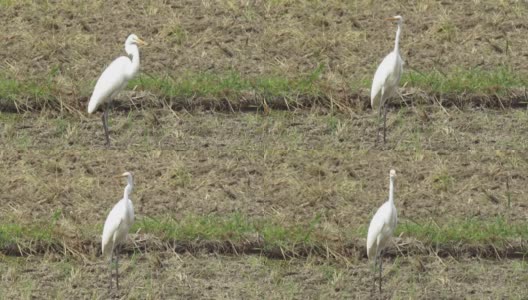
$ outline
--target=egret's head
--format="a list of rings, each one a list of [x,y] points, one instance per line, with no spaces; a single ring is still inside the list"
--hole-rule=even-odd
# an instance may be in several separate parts
[[[148,45],[147,43],[140,39],[137,35],[133,34],[132,34],[130,35],[129,35],[125,43],[125,45]]]
[[[387,20],[390,21],[397,21],[398,24],[401,24],[403,21],[403,17],[399,15],[395,16],[385,19]]]
[[[391,169],[390,172],[390,178],[395,178],[396,176],[396,171],[393,169]]]
[[[132,192],[134,184],[132,174],[131,172],[125,172],[119,176],[115,176],[119,178],[126,177],[127,179],[127,184],[124,190],[124,198],[127,199],[131,192]]]
[[[132,174],[133,173],[126,171],[128,172],[124,172],[120,177],[129,177],[130,176],[131,178]]]
[[[123,177],[127,178],[128,181],[132,181],[133,176],[132,172],[127,172],[129,171],[125,172],[122,174],[118,176],[115,177],[118,178],[123,178]]]

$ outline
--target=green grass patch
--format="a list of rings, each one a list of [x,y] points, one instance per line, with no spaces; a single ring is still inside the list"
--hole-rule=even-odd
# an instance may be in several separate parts
[[[485,70],[478,68],[472,69],[456,69],[446,73],[435,70],[428,72],[419,72],[411,70],[404,70],[401,82],[410,87],[416,87],[428,92],[441,93],[475,93],[498,94],[504,93],[513,88],[518,88],[526,85],[525,76],[514,72],[507,68],[501,68],[493,70]]]
[[[129,88],[135,87],[143,90],[147,90],[162,97],[171,98],[205,97],[216,98],[235,98],[246,92],[254,92],[265,97],[286,97],[296,95],[317,95],[321,93],[321,84],[319,78],[324,67],[320,66],[310,73],[293,77],[288,77],[280,75],[264,75],[256,77],[244,77],[240,74],[235,72],[231,72],[224,74],[217,74],[208,72],[200,73],[196,73],[188,72],[177,77],[150,75],[142,74],[129,82]]]
[[[317,242],[313,235],[315,228],[319,221],[319,217],[314,218],[309,224],[281,224],[272,220],[258,219],[250,219],[237,213],[226,216],[208,215],[210,216],[188,216],[179,221],[170,218],[156,219],[147,217],[138,222],[134,226],[135,230],[141,228],[144,232],[151,233],[159,237],[163,240],[170,240],[189,241],[200,240],[240,242],[255,237],[259,234],[268,246],[293,246],[300,243],[308,244]]]
[[[27,81],[19,81],[14,79],[4,78],[0,77],[0,99],[11,101],[16,101],[22,98],[32,99],[37,100],[49,100],[53,98],[51,82],[45,82]]]
[[[160,74],[141,74],[129,82],[128,89],[136,89],[148,91],[161,98],[170,99],[181,99],[208,98],[212,100],[221,100],[225,99],[234,100],[249,96],[264,99],[302,99],[306,101],[335,97],[334,84],[321,76],[324,72],[324,66],[320,65],[312,71],[304,74],[267,74],[247,76],[234,71],[220,74],[210,72],[194,73],[190,71],[180,74],[176,77]],[[438,70],[433,70],[429,72],[420,72],[412,70],[404,70],[401,85],[418,88],[428,93],[475,93],[497,95],[505,94],[514,89],[526,86],[526,77],[507,68],[501,68],[493,70],[484,70],[476,68],[470,70],[458,69],[445,73]],[[53,80],[58,70],[53,70],[42,79],[30,79],[21,81],[4,76],[0,76],[0,101],[6,101],[18,107],[22,104],[29,108],[39,108],[44,103],[56,100],[61,89]],[[349,93],[355,93],[359,89],[369,89],[371,84],[371,75],[360,78],[350,79],[349,88]],[[93,83],[81,82],[77,88],[81,97],[89,97],[93,89]]]
[[[480,245],[478,244],[487,245],[491,244],[501,246],[509,240],[521,238],[524,240],[528,239],[528,224],[524,223],[509,223],[504,217],[499,217],[492,219],[484,220],[476,218],[470,218],[463,220],[455,220],[440,225],[431,220],[423,223],[406,222],[399,225],[396,231],[396,235],[402,233],[407,236],[411,236],[427,244],[439,244],[462,243]]]
[[[335,243],[331,241],[335,234],[326,232],[324,228],[319,226],[320,220],[319,214],[307,222],[290,223],[286,224],[278,220],[259,218],[249,218],[238,213],[223,216],[215,215],[200,216],[192,215],[179,220],[175,220],[169,217],[155,218],[145,217],[136,221],[130,232],[141,231],[155,236],[164,241],[178,241],[182,242],[205,241],[229,242],[234,243],[256,240],[259,235],[262,239],[266,248],[291,248],[297,245],[310,245],[324,247]],[[400,222],[394,235],[412,236],[426,245],[443,245],[447,246],[462,243],[470,245],[494,246],[500,247],[513,240],[528,239],[528,225],[519,223],[510,223],[502,217],[486,220],[474,218],[450,221],[439,225],[432,220],[420,223],[415,223],[410,221]],[[49,221],[40,223],[36,225],[23,225],[13,222],[0,224],[0,247],[13,244],[23,244],[30,242],[60,243],[63,239],[60,227],[56,222],[56,213]],[[341,234],[350,238],[365,238],[367,233],[367,226],[360,226],[355,230],[348,228],[342,228]],[[89,228],[81,228],[80,232],[86,232],[80,238],[89,238],[100,233],[103,228],[99,225]]]
[[[39,241],[46,242],[52,242],[54,241],[51,224],[47,224],[33,225],[29,226],[15,223],[8,223],[6,224],[0,224],[0,247],[4,247],[8,245],[14,244],[18,244],[21,242]]]
[[[14,5],[18,2],[21,2],[17,0],[0,0],[0,7],[9,7]]]
[[[38,222],[33,222],[30,224],[25,224],[17,223],[14,219],[10,218],[8,223],[0,223],[0,247],[4,247],[13,244],[22,244],[26,242],[39,242],[54,243],[61,237],[54,230],[63,212],[59,209],[52,213],[49,219]]]

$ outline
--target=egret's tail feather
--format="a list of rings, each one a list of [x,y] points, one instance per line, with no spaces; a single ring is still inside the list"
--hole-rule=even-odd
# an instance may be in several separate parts
[[[89,114],[92,114],[97,109],[97,105],[96,101],[93,101],[93,98],[91,98],[88,105],[88,109],[87,110]]]

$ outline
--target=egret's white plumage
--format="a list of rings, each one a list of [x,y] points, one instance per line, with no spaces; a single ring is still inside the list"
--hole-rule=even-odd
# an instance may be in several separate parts
[[[120,91],[124,89],[129,79],[132,79],[139,69],[139,56],[132,56],[134,57],[138,57],[136,66],[132,65],[132,61],[128,57],[122,56],[112,62],[104,71],[99,78],[93,92],[88,105],[88,113],[94,113],[98,107],[114,98]]]
[[[376,70],[372,84],[371,91],[371,106],[373,110],[378,109],[379,118],[381,119],[381,115],[382,107],[384,110],[384,134],[383,138],[385,143],[385,130],[386,110],[385,106],[387,100],[396,94],[403,69],[403,61],[400,55],[399,48],[399,42],[403,20],[402,16],[397,16],[387,19],[397,21],[398,26],[396,34],[394,50],[386,56]]]
[[[125,172],[119,177],[127,177],[127,185],[124,190],[124,197],[117,203],[116,203],[108,215],[104,225],[102,237],[102,253],[104,258],[110,260],[111,264],[116,247],[126,239],[128,232],[134,221],[134,208],[131,200],[129,197],[133,189],[133,175],[129,172]],[[118,280],[118,265],[117,252],[116,255],[116,286],[119,287]]]
[[[397,211],[394,202],[394,182],[396,175],[395,169],[390,171],[389,199],[377,210],[370,223],[368,231],[367,242],[367,254],[369,259],[374,259],[374,267],[379,260],[380,268],[380,294],[381,292],[381,260],[380,256],[382,251],[386,246],[392,236],[397,224]]]
[[[116,59],[103,71],[96,84],[88,105],[88,113],[92,113],[96,111],[98,107],[104,104],[108,104],[118,93],[125,88],[127,82],[135,76],[139,70],[140,65],[140,61],[138,45],[145,45],[147,44],[134,34],[131,34],[127,39],[125,43],[125,50],[128,56],[122,56]],[[108,105],[107,106],[104,111],[102,119],[105,132],[107,146],[109,143],[109,138],[107,125],[108,121]]]

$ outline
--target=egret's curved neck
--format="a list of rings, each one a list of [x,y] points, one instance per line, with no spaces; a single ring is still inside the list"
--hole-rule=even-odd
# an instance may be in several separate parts
[[[394,204],[394,177],[392,177],[390,178],[389,195],[389,202],[393,204]]]
[[[399,51],[399,43],[401,31],[401,27],[402,25],[400,21],[398,24],[396,35],[395,42],[395,46],[394,50],[397,54]]]
[[[133,187],[133,181],[131,177],[128,177],[128,183],[124,190],[124,199],[129,199],[129,195],[132,193]]]
[[[127,45],[126,44],[125,49],[128,55],[131,56],[132,64],[128,71],[127,77],[131,78],[138,72],[140,63],[139,49],[138,49],[137,45],[133,44],[131,45]]]

